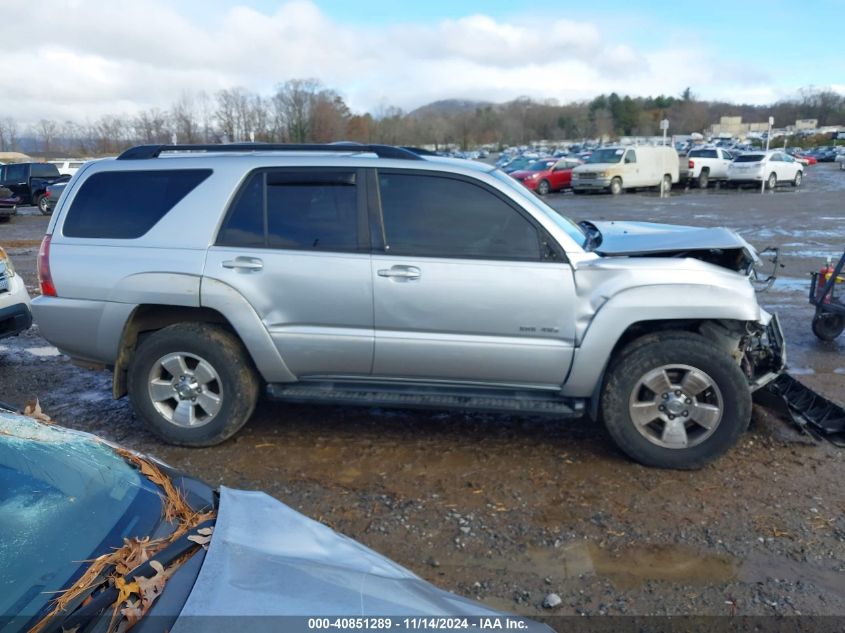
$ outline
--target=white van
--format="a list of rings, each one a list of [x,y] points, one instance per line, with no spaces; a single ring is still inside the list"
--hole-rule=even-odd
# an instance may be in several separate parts
[[[643,187],[660,187],[662,182],[667,190],[679,181],[679,156],[673,146],[623,146],[598,148],[592,152],[586,163],[573,169],[572,180],[572,188],[575,193],[582,193],[592,190],[608,190],[615,195],[620,193],[625,189]]]

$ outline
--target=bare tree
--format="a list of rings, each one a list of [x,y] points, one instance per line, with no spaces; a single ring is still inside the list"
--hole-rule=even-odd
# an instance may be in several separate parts
[[[6,117],[0,121],[0,151],[12,151],[16,148],[18,139],[17,132],[17,123],[10,117]]]
[[[52,153],[58,130],[58,126],[54,121],[46,119],[41,119],[36,125],[34,129],[36,137],[39,139],[41,152],[46,155]]]
[[[292,79],[279,86],[272,100],[275,121],[285,132],[285,139],[295,143],[304,143],[311,137],[312,112],[316,98],[322,87],[321,83],[315,79]]]
[[[171,107],[170,114],[173,126],[172,132],[176,134],[178,141],[184,143],[197,143],[200,139],[200,131],[194,101],[188,93],[183,93]]]

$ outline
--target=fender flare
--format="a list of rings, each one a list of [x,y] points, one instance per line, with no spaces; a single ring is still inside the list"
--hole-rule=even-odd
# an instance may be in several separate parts
[[[576,346],[570,371],[560,393],[565,396],[588,398],[593,397],[599,388],[612,353],[620,339],[633,325],[650,321],[708,321],[712,320],[761,321],[761,311],[756,301],[749,301],[748,294],[712,285],[681,284],[636,287],[619,293],[602,305],[594,315],[589,326]],[[683,298],[683,302],[666,306],[666,292],[671,292]],[[748,291],[753,297],[753,289],[749,286]]]

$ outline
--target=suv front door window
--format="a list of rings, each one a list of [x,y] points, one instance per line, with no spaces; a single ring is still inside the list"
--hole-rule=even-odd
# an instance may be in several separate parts
[[[460,178],[405,171],[379,170],[378,184],[385,243],[384,252],[373,254],[376,347],[373,375],[394,378],[448,378],[468,382],[547,385],[562,383],[571,360],[574,334],[574,293],[571,268],[565,263],[543,260],[540,229],[497,191]]]

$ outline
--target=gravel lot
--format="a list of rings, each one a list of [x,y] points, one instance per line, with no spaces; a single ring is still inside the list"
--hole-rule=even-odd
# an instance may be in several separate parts
[[[762,408],[755,407],[751,430],[728,456],[699,472],[666,472],[634,465],[616,450],[604,430],[585,420],[563,423],[505,416],[261,404],[254,418],[235,439],[210,449],[180,449],[160,444],[134,420],[126,401],[111,401],[109,375],[75,368],[34,330],[0,343],[0,399],[18,404],[37,395],[45,411],[61,424],[87,430],[156,456],[215,485],[265,490],[288,504],[391,557],[437,585],[506,610],[533,616],[551,614],[541,603],[550,592],[561,596],[554,614],[845,615],[845,451],[806,440]],[[618,196],[557,194],[547,197],[551,206],[576,219],[629,219],[697,225],[722,225],[737,229],[756,247],[780,246],[784,253],[781,279],[759,299],[765,307],[782,315],[793,374],[828,396],[845,401],[845,339],[822,345],[810,332],[812,309],[806,302],[807,273],[844,249],[845,175],[833,164],[810,166],[802,189],[783,187],[775,191],[676,190],[667,199],[648,192]],[[0,238],[35,295],[35,254],[48,220],[27,209],[0,228]]]

